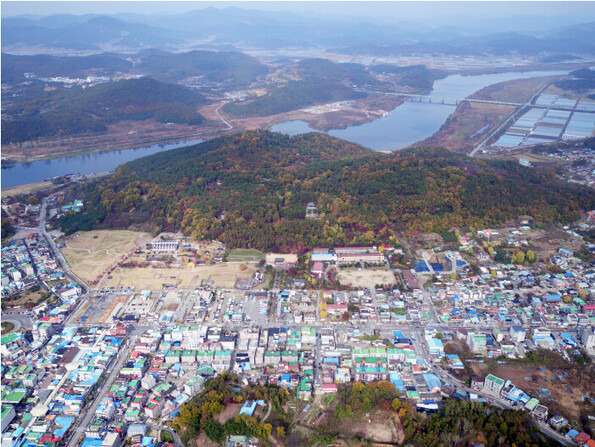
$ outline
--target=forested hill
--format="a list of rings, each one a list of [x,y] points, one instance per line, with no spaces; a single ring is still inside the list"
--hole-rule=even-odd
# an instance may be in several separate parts
[[[324,103],[343,100],[351,100],[366,97],[364,93],[354,90],[353,86],[365,86],[377,88],[379,83],[360,64],[345,64],[335,63],[325,59],[314,58],[300,61],[294,64],[289,64],[281,70],[293,80],[285,84],[274,88],[266,94],[250,101],[239,103],[230,103],[224,106],[224,110],[231,115],[238,117],[265,116],[286,112],[319,103]]]
[[[179,85],[169,84],[148,78],[140,78],[100,84],[87,88],[62,89],[44,93],[39,97],[12,106],[3,111],[2,130],[2,143],[20,142],[45,137],[71,135],[105,131],[108,124],[124,120],[143,120],[153,118],[160,122],[170,122],[193,125],[202,124],[206,119],[195,110],[200,106],[209,102],[203,95]],[[4,119],[5,115],[11,119]]]
[[[121,166],[112,178],[85,187],[86,203],[91,205],[87,215],[69,217],[61,221],[66,232],[94,227],[125,226],[137,215],[150,215],[156,229],[181,230],[194,237],[223,240],[232,247],[251,247],[266,250],[297,250],[318,245],[355,245],[389,242],[397,231],[439,231],[456,226],[494,226],[527,213],[539,221],[566,222],[576,219],[581,210],[595,208],[595,193],[586,189],[554,182],[552,172],[522,167],[518,163],[475,160],[443,150],[427,148],[403,151],[389,155],[380,154],[324,134],[313,133],[292,137],[276,133],[257,131],[219,138],[199,145],[150,156]],[[321,219],[304,219],[307,202],[316,203]]]

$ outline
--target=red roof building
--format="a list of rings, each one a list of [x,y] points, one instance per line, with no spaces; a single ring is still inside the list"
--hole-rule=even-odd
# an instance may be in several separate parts
[[[322,394],[331,393],[337,392],[337,385],[334,383],[323,383],[321,386],[321,392]]]
[[[587,433],[583,432],[582,432],[578,434],[574,440],[579,444],[584,444],[589,440],[591,439],[589,435]]]

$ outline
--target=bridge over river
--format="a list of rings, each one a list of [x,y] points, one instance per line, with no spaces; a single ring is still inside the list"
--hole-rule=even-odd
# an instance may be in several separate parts
[[[386,92],[370,90],[357,90],[362,92],[375,94],[396,96],[401,97],[406,97],[410,98],[409,101],[416,102],[421,102],[440,105],[456,106],[462,102],[468,102],[488,104],[502,105],[518,107],[525,104],[519,103],[491,100],[485,100],[470,98],[457,98],[437,96],[406,93],[394,92]]]

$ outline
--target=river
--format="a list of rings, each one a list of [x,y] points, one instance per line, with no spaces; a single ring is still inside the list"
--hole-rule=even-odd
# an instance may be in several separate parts
[[[85,175],[113,170],[123,163],[160,152],[167,151],[205,141],[200,139],[171,143],[154,145],[137,148],[106,152],[95,153],[24,163],[2,163],[1,182],[2,189],[25,184],[40,182],[53,177],[69,174],[78,174]]]
[[[443,98],[458,99],[464,98],[489,85],[515,79],[566,74],[566,71],[536,71],[532,72],[515,72],[470,76],[452,75],[434,82],[434,88],[430,94],[433,103],[406,102],[393,110],[385,116],[368,123],[341,129],[332,129],[328,133],[333,136],[361,144],[374,150],[383,151],[400,149],[427,138],[437,131],[456,107],[440,104]],[[203,140],[192,140],[125,150],[88,154],[26,163],[2,164],[2,189],[25,184],[39,182],[52,177],[70,174],[89,174],[113,170],[121,164],[145,156],[201,142]],[[313,131],[305,121],[288,121],[274,125],[271,130],[294,135]]]
[[[326,133],[333,136],[357,143],[378,151],[389,151],[403,148],[422,140],[434,134],[454,111],[456,106],[440,104],[444,98],[448,103],[455,99],[462,99],[490,85],[515,79],[519,79],[566,74],[568,71],[534,71],[532,72],[512,72],[470,76],[452,75],[440,80],[435,81],[433,91],[428,95],[432,97],[432,104],[425,102],[406,102],[394,109],[387,115],[371,122],[342,129],[332,129]],[[303,121],[285,121],[272,126],[272,130],[293,135],[314,131]]]

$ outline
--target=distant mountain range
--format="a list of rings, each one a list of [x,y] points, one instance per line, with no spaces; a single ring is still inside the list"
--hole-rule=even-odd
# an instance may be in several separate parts
[[[483,27],[479,24],[462,27],[446,26],[434,27],[412,22],[390,23],[386,21],[372,22],[368,19],[332,19],[281,12],[262,11],[234,8],[205,8],[178,15],[159,16],[136,14],[121,14],[113,16],[89,15],[57,15],[40,18],[19,16],[2,19],[2,46],[4,52],[33,51],[37,49],[58,49],[76,51],[137,51],[144,48],[187,49],[203,46],[278,48],[288,47],[329,48],[339,51],[372,54],[404,54],[416,52],[435,52],[455,54],[505,54],[514,52],[530,55],[542,52],[595,53],[595,22],[547,28],[538,27],[539,18],[513,18],[509,22],[485,19],[480,22],[491,25]],[[551,27],[555,22],[548,20],[546,24]]]

